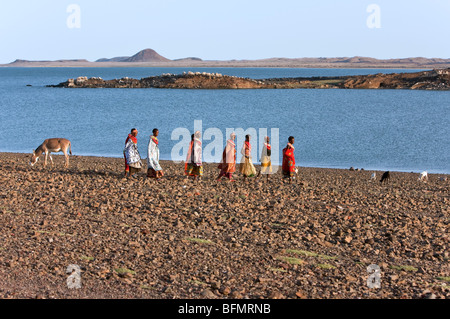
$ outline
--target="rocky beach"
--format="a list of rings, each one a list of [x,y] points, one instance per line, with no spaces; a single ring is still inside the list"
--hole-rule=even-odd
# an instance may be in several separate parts
[[[183,164],[161,162],[166,175],[160,182],[147,179],[142,171],[134,178],[123,178],[123,159],[71,156],[69,169],[63,169],[63,156],[55,156],[55,166],[43,168],[42,161],[32,168],[27,154],[0,153],[0,227],[0,298],[141,298],[158,299],[185,298],[192,299],[229,298],[271,299],[350,298],[450,298],[449,235],[449,182],[446,175],[430,174],[428,182],[419,182],[417,173],[392,172],[389,184],[380,185],[381,172],[377,172],[377,180],[371,180],[372,171],[307,168],[301,167],[297,179],[290,185],[284,183],[280,171],[267,182],[263,178],[245,183],[239,175],[236,182],[216,181],[217,164],[205,164],[205,177],[197,184],[183,177]],[[66,282],[69,275],[66,270],[69,265],[78,265],[81,271],[81,289],[69,289]],[[367,267],[374,264],[381,268],[381,289],[369,288]]]

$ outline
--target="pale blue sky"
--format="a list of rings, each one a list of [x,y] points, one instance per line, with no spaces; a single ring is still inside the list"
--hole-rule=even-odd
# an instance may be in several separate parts
[[[368,0],[322,0],[318,1],[284,0],[273,1],[261,0],[229,0],[225,1],[203,0],[88,0],[17,0],[0,3],[0,63],[7,63],[16,59],[43,60],[82,58],[92,61],[103,57],[130,56],[142,49],[151,48],[167,58],[173,59],[194,56],[208,60],[245,59],[255,59],[277,57],[322,57],[367,56],[379,58],[426,57],[450,58],[450,0]],[[69,15],[66,11],[69,4],[78,4],[81,9],[81,29],[69,29],[66,22]],[[381,10],[381,29],[371,29],[367,27],[366,21],[370,14],[365,11],[370,4],[378,4]]]

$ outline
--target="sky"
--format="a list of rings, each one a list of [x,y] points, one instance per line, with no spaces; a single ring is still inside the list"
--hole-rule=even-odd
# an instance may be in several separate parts
[[[126,0],[24,0],[6,1],[0,2],[0,63],[8,63],[18,59],[34,60],[85,59],[92,61],[102,58],[133,55],[142,49],[151,48],[169,59],[196,57],[206,60],[259,59],[277,57],[293,58],[310,57],[340,57],[363,56],[386,59],[411,57],[450,58],[450,42],[448,38],[450,31],[450,0],[368,0],[280,0],[276,1],[258,0]],[[68,10],[73,3],[78,10]],[[369,10],[371,5],[376,5],[377,10]]]

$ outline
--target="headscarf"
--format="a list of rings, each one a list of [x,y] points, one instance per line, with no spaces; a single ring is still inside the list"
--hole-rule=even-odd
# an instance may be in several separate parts
[[[194,139],[190,143],[188,152],[186,160],[186,164],[189,163],[194,163],[199,166],[203,165],[202,164],[202,143],[200,139],[201,137],[201,132],[197,130],[194,134]]]
[[[226,163],[235,163],[236,157],[236,153],[235,148],[236,146],[233,139],[236,137],[236,133],[234,132],[230,134],[230,138],[227,142],[226,149],[225,147],[226,159]]]
[[[159,145],[159,141],[157,137],[153,135],[151,135],[151,140],[157,145]]]
[[[125,142],[126,145],[130,139],[131,139],[134,144],[137,144],[137,138],[132,135],[133,134],[128,134],[128,136]]]
[[[269,143],[269,138],[267,135],[264,139],[265,143],[264,142],[265,147],[269,150],[271,150],[271,145]]]
[[[234,140],[236,137],[236,133],[234,132],[230,134],[230,138],[227,142],[227,144],[229,144],[233,147],[235,147],[235,143]]]

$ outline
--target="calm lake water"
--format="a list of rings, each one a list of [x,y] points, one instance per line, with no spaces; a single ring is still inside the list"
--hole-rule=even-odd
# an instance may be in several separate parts
[[[156,89],[65,89],[44,87],[49,84],[55,84],[80,76],[99,76],[105,79],[128,77],[139,78],[168,73],[180,73],[189,71],[212,72],[254,78],[347,75],[376,73],[414,72],[418,70],[346,69],[297,69],[191,68],[0,68],[0,152],[31,152],[47,137],[64,137],[72,140],[72,150],[75,155],[87,155],[121,157],[125,139],[131,128],[136,127],[139,131],[138,139],[141,156],[146,157],[148,140],[153,128],[157,127],[160,131],[160,146],[162,159],[171,159],[171,150],[180,140],[171,140],[172,132],[177,128],[186,128],[193,133],[195,120],[202,120],[203,129],[218,128],[223,132],[224,144],[226,128],[268,128],[279,128],[280,149],[284,147],[289,135],[296,136],[296,158],[299,166],[342,168],[356,168],[416,172],[427,170],[431,173],[450,173],[450,92],[398,90],[316,90],[312,89],[276,90],[178,90]],[[255,149],[258,144],[256,138],[252,143]],[[214,161],[215,157],[208,157],[206,161]],[[204,141],[205,147],[210,142]]]

